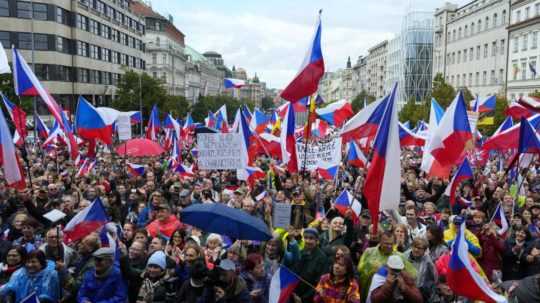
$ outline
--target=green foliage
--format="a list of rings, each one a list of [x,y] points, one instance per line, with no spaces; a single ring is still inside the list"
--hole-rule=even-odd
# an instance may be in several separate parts
[[[455,89],[450,85],[446,83],[442,74],[438,73],[435,77],[433,81],[432,97],[436,99],[439,104],[445,109],[452,101],[455,97],[456,93]]]
[[[476,99],[476,96],[473,96],[473,95],[467,87],[464,87],[466,88],[462,89],[464,99],[468,106],[468,102],[469,102]]]
[[[486,116],[489,116],[494,115],[494,124],[489,126],[479,126],[478,128],[483,135],[486,136],[490,136],[499,126],[505,119],[506,118],[505,111],[508,107],[508,102],[506,98],[499,96],[497,96],[496,103],[496,105],[494,113],[490,113]],[[483,115],[482,115],[481,119],[485,116]]]
[[[529,96],[534,97],[540,98],[540,91],[536,90],[534,92],[529,94]]]
[[[274,102],[273,104],[273,99],[270,97],[263,97],[261,103],[261,109],[267,111],[265,110],[269,110],[275,107]]]
[[[362,109],[364,105],[364,99],[368,98],[367,99],[367,102],[368,104],[376,100],[377,99],[373,96],[369,96],[367,92],[368,91],[362,90],[352,101],[351,103],[353,110],[355,113]]]
[[[428,119],[430,107],[430,101],[423,101],[420,103],[415,102],[415,98],[410,98],[406,104],[402,107],[399,113],[399,120],[402,122],[410,121],[411,125],[416,125],[418,121],[422,120],[426,121]]]
[[[33,114],[33,97],[23,97],[19,99],[15,94],[13,79],[12,74],[0,74],[0,91],[12,102],[22,107],[25,113],[26,112],[28,116]]]

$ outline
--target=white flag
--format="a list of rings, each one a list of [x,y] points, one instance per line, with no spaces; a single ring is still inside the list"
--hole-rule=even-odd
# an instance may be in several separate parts
[[[1,42],[0,43],[0,74],[11,73],[11,69],[8,63],[7,55]]]

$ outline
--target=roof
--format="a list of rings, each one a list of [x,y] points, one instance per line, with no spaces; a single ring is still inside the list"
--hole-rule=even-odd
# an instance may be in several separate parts
[[[205,57],[194,49],[187,45],[186,44],[184,51],[185,54],[191,57],[191,60],[194,62],[203,62],[210,63],[210,61]]]
[[[167,19],[158,13],[154,11],[151,7],[141,2],[137,1],[130,1],[130,7],[134,14],[141,15],[141,16],[155,18],[167,20]]]
[[[206,57],[222,57],[221,54],[218,53],[214,51],[208,51],[203,53],[203,55]]]

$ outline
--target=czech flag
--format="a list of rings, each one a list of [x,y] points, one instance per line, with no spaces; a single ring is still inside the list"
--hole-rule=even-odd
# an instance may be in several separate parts
[[[321,46],[321,15],[322,11],[320,11],[318,16],[315,34],[313,39],[298,73],[285,89],[281,92],[280,96],[284,99],[293,103],[298,101],[305,96],[310,96],[317,91],[319,82],[324,74],[325,69],[323,56]]]
[[[331,125],[333,125],[337,127],[341,127],[349,118],[353,116],[353,112],[351,104],[345,100],[340,100],[329,105],[323,108],[317,109],[315,111],[318,117],[323,120],[327,122]]]
[[[281,159],[281,151],[280,138],[271,134],[267,133],[263,133],[259,135],[259,140],[257,140],[261,146],[262,152],[275,159]]]
[[[482,147],[484,151],[494,150],[517,149],[519,145],[519,136],[521,125],[521,123],[518,123],[505,130],[501,130],[498,134],[497,132],[485,141]],[[526,119],[534,129],[538,130],[540,127],[540,114],[536,114],[533,116]]]
[[[492,136],[498,135],[500,133],[510,128],[514,125],[512,118],[513,117],[506,117],[505,119],[498,128],[493,134]]]
[[[460,166],[447,186],[444,194],[449,197],[450,205],[453,207],[456,201],[455,196],[456,190],[462,181],[473,179],[473,171],[466,157],[463,162]]]
[[[193,165],[189,166],[181,164],[180,164],[176,166],[175,172],[180,173],[178,174],[182,177],[194,177]]]
[[[418,121],[416,126],[413,130],[414,133],[424,137],[426,137],[428,132],[429,128],[428,124],[425,121],[421,120],[419,121]]]
[[[496,95],[491,95],[493,96],[488,96],[488,97],[481,101],[477,98],[474,103],[473,111],[480,113],[484,113],[489,112],[495,110],[496,102]]]
[[[490,287],[487,281],[476,272],[470,262],[468,250],[468,245],[465,236],[465,224],[463,223],[460,227],[452,246],[447,275],[447,281],[449,286],[456,295],[465,297],[471,300],[477,300],[485,302],[507,302],[506,298],[494,292]]]
[[[135,111],[130,117],[130,121],[132,125],[141,123],[142,119],[142,115],[140,111]]]
[[[512,101],[508,108],[505,111],[505,115],[512,117],[514,119],[520,119],[523,117],[528,118],[535,114],[536,113],[532,111],[518,102],[516,101]]]
[[[226,89],[237,88],[237,89],[242,87],[246,84],[244,80],[229,78],[225,78],[224,81],[224,88]]]
[[[460,91],[447,109],[438,126],[432,136],[426,153],[431,153],[437,162],[438,162],[443,166],[450,166],[456,164],[465,149],[467,142],[472,139],[472,135],[468,120],[466,104],[463,97],[463,93]]]
[[[540,140],[538,134],[528,121],[524,118],[521,118],[520,129],[518,152],[520,154],[527,153],[529,154],[540,153]]]
[[[250,125],[250,129],[256,133],[260,134],[261,133],[266,129],[266,127],[270,121],[270,117],[265,114],[262,112],[257,108],[255,108],[252,119],[251,118]]]
[[[509,228],[509,224],[502,206],[502,203],[499,203],[490,221],[490,222],[494,222],[499,228],[500,229],[496,232],[501,236],[503,235],[507,232]]]
[[[317,170],[318,173],[320,177],[326,180],[331,180],[335,179],[339,169],[339,166],[331,166],[326,168],[322,167],[318,167]]]
[[[266,173],[261,169],[258,167],[251,167],[249,166],[245,168],[237,170],[237,178],[240,180],[247,181],[247,182],[250,186],[252,188],[256,180],[263,179],[266,177]]]
[[[151,112],[147,127],[146,134],[146,138],[157,142],[160,125],[159,113],[157,105],[154,105]]]
[[[6,180],[8,186],[21,190],[26,187],[25,179],[16,150],[11,133],[8,127],[6,120],[2,111],[0,109],[0,163],[4,172],[3,178]]]
[[[109,122],[106,116],[101,114],[94,106],[87,101],[84,97],[80,96],[78,102],[75,118],[75,124],[78,136],[84,139],[90,140],[93,139],[98,139],[108,145],[112,144],[112,140],[114,117]]]
[[[349,209],[353,210],[354,215],[358,218],[360,216],[362,208],[361,203],[356,199],[354,197],[349,191],[345,190],[343,190],[340,195],[336,198],[334,206],[342,216],[345,216],[346,211]]]
[[[325,121],[320,119],[316,119],[312,125],[311,134],[311,135],[315,137],[322,138],[329,134],[330,128],[329,124]]]
[[[41,140],[46,140],[49,136],[49,132],[50,132],[48,128],[41,118],[40,119],[39,115],[35,114],[34,116],[35,120],[35,125],[38,135]]]
[[[529,110],[534,112],[535,113],[540,113],[540,99],[536,97],[529,96],[519,97],[518,103]]]
[[[252,114],[250,110],[247,106],[248,105],[243,104],[240,108],[242,113],[248,122],[250,122],[252,118]]]
[[[269,291],[269,303],[287,303],[294,290],[300,282],[299,278],[294,274],[285,266],[280,266],[275,272],[271,279]]]
[[[13,123],[15,127],[14,140],[15,143],[20,146],[24,144],[24,140],[27,134],[26,127],[26,114],[20,107],[13,103],[9,100],[7,98],[4,94],[0,93],[7,111],[8,112]]]
[[[18,96],[35,96],[39,95],[46,105],[50,112],[58,122],[68,139],[67,142],[70,153],[71,159],[75,159],[78,154],[78,146],[71,126],[68,118],[61,108],[50,94],[44,88],[19,52],[19,51],[13,48],[13,72],[15,88],[15,91]]]
[[[140,176],[144,175],[145,171],[145,169],[144,165],[135,164],[133,163],[127,162],[127,167],[128,173],[132,175],[133,176]]]
[[[246,118],[243,113],[240,113],[240,119],[238,128],[238,132],[241,136],[242,140],[241,141],[241,159],[244,167],[249,165],[253,160],[255,156],[256,152],[255,146],[252,147],[252,143],[254,142],[254,135],[251,131],[249,127],[249,123],[248,123]]]
[[[209,127],[210,128],[216,128],[216,118],[214,114],[210,111],[209,110],[207,117],[206,119],[205,117],[205,126]]]
[[[109,221],[104,207],[100,198],[96,198],[91,204],[81,211],[76,214],[67,224],[64,229],[64,241],[67,244],[81,239],[105,225]]]
[[[354,141],[352,141],[348,143],[347,157],[347,164],[357,167],[365,167],[368,163],[367,159],[361,150],[358,146]]]
[[[425,142],[425,138],[413,132],[404,125],[401,123],[399,123],[399,132],[400,144],[402,147],[409,146],[417,146],[419,147],[424,146]]]
[[[294,109],[291,103],[289,101],[286,111],[285,117],[283,121],[280,137],[281,146],[282,162],[286,164],[288,169],[290,173],[298,172],[298,167],[296,151],[295,128],[295,120]]]
[[[87,158],[82,162],[82,164],[77,173],[76,172],[76,177],[79,177],[88,175],[96,165],[96,161],[95,159]]]
[[[227,112],[226,105],[222,105],[218,111],[214,114],[216,120],[215,124],[215,128],[223,133],[227,133],[229,131],[228,118]]]
[[[376,232],[378,224],[380,210],[389,209],[398,209],[400,198],[400,182],[401,184],[400,161],[399,128],[395,100],[397,85],[396,83],[391,92],[374,142],[373,151],[373,157],[370,164],[365,181],[363,193],[368,203],[368,207],[371,215],[374,231]]]
[[[389,96],[388,95],[383,98],[370,104],[361,110],[355,115],[344,125],[341,136],[345,142],[355,139],[360,139],[366,137],[371,138],[375,136],[387,104]]]

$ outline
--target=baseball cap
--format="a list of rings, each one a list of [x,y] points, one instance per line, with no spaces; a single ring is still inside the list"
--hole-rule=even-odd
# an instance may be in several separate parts
[[[397,255],[392,255],[388,258],[387,262],[387,266],[392,269],[397,270],[403,270],[404,268],[404,264],[402,258]]]

